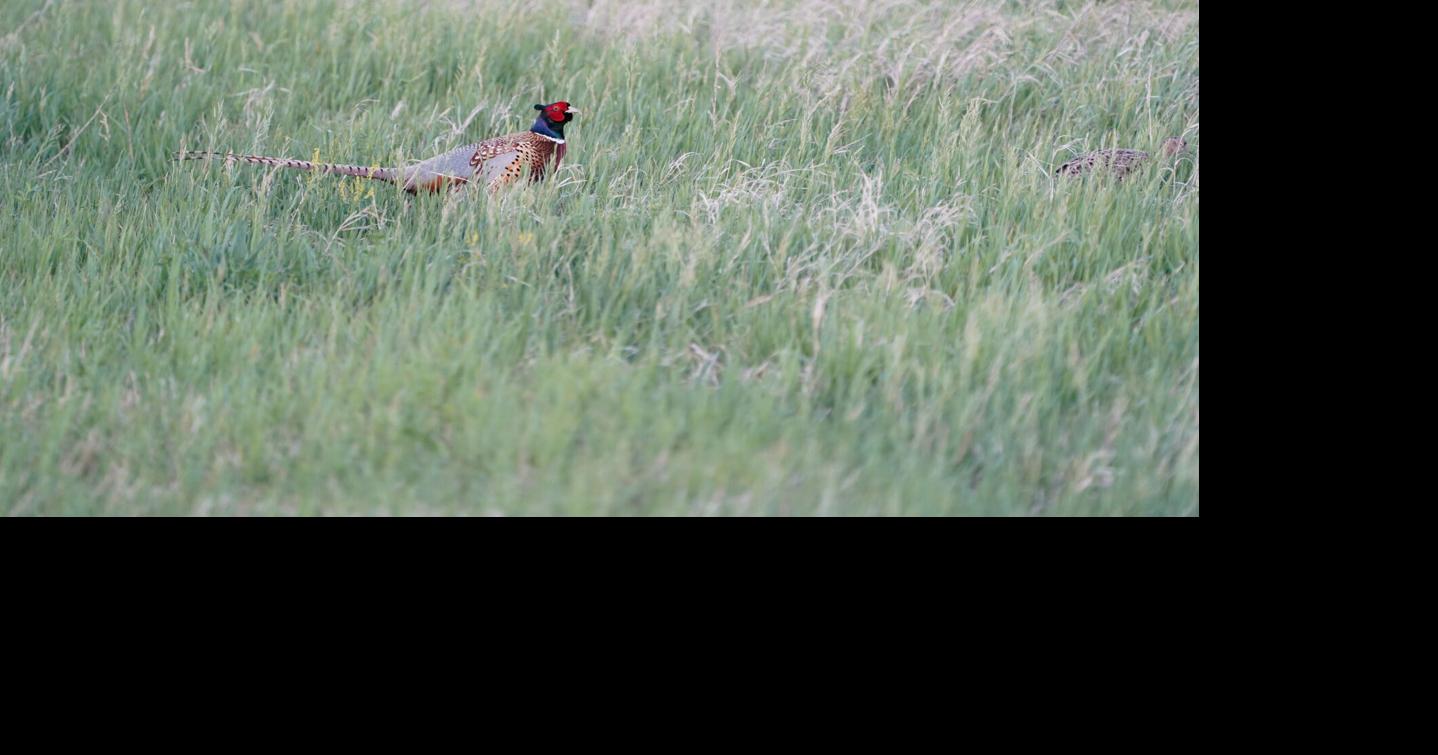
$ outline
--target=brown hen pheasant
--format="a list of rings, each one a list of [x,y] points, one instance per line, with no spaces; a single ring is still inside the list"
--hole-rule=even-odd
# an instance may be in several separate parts
[[[556,171],[566,153],[564,127],[579,111],[562,100],[548,105],[533,105],[540,113],[529,130],[496,137],[457,148],[406,168],[383,168],[321,163],[287,158],[207,152],[183,152],[179,159],[218,159],[379,180],[400,185],[409,193],[434,192],[446,187],[457,188],[473,183],[485,184],[491,193],[519,179],[527,167],[532,181],[542,180],[549,158],[553,156]]]
[[[1087,173],[1106,171],[1121,179],[1136,169],[1151,157],[1147,152],[1130,149],[1109,149],[1090,152],[1079,156],[1063,164],[1056,170],[1056,174],[1075,176]],[[1166,156],[1176,155],[1186,147],[1187,143],[1179,137],[1171,137],[1163,141],[1162,150]]]

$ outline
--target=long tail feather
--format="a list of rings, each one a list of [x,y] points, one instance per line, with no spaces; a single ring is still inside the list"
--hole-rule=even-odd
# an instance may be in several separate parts
[[[302,160],[276,157],[197,151],[179,153],[179,160],[215,159],[294,169],[313,172],[351,176],[395,183],[398,173],[395,169],[349,165],[320,163]]]

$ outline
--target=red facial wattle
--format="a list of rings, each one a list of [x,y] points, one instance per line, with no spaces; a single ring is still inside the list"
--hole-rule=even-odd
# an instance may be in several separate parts
[[[558,123],[562,123],[568,121],[568,115],[569,105],[565,102],[557,102],[545,108],[545,115],[550,120]]]

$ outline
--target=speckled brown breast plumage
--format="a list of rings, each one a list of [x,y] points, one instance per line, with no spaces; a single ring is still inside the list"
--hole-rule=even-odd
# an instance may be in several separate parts
[[[478,181],[491,184],[493,188],[518,180],[528,168],[531,179],[537,181],[543,178],[548,161],[564,143],[531,131],[527,131],[490,139],[478,144],[469,162]]]

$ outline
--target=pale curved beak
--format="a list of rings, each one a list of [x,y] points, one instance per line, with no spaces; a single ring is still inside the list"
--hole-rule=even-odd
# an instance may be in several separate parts
[[[565,114],[581,114],[580,110],[572,107],[568,107]]]

